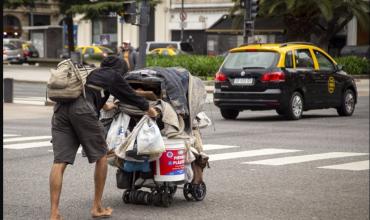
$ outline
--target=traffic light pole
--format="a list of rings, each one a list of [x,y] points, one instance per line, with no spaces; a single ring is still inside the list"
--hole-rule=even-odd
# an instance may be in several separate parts
[[[148,0],[143,0],[141,3],[140,17],[139,28],[139,57],[138,61],[137,68],[144,68],[146,65],[146,48],[147,32],[147,28],[149,24],[149,20],[150,8],[148,2]]]
[[[251,20],[250,5],[250,0],[242,0],[240,1],[244,1],[245,12],[244,15],[244,23],[243,28],[244,32],[243,35],[244,41],[243,39],[245,45],[246,44],[248,43],[248,38],[250,34],[249,33],[250,30],[248,24]]]

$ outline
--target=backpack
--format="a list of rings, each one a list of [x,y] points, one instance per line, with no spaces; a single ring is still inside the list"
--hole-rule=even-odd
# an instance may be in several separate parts
[[[56,69],[51,69],[51,75],[47,84],[47,95],[49,99],[55,102],[69,102],[73,101],[78,98],[81,94],[86,98],[85,91],[85,86],[87,77],[95,68],[88,66],[74,64],[70,59],[61,61],[58,65]]]

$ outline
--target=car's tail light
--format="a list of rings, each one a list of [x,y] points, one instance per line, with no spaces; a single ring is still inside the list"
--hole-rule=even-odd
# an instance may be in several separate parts
[[[223,73],[221,72],[217,72],[215,76],[215,80],[219,82],[222,82],[227,80],[227,76]]]
[[[281,82],[285,81],[285,76],[284,72],[267,72],[262,75],[261,80],[263,82]]]

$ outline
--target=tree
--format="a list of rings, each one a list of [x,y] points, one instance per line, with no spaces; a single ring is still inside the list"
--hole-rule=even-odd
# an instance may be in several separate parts
[[[261,0],[261,13],[262,15],[271,17],[282,16],[287,29],[287,35],[288,41],[293,40],[298,40],[311,41],[311,34],[315,35],[318,39],[318,42],[321,47],[327,48],[330,39],[343,29],[353,17],[357,18],[362,26],[367,27],[369,20],[369,4],[364,0],[319,0],[321,1],[311,0]]]
[[[260,0],[260,9],[258,17],[282,17],[286,28],[286,36],[288,41],[311,41],[311,35],[313,34],[317,37],[319,45],[325,48],[327,48],[330,39],[343,29],[353,17],[357,18],[359,22],[363,27],[367,27],[369,20],[369,3],[365,0],[283,0]],[[239,4],[240,0],[232,0],[235,2],[235,6],[232,10],[233,14],[238,14],[238,10],[240,13]]]

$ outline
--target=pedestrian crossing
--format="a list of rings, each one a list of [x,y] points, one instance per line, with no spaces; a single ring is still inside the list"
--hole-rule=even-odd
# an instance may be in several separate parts
[[[35,105],[39,105],[44,106],[46,101],[45,97],[14,97],[13,103],[18,104],[22,104]]]
[[[330,152],[312,153],[297,149],[271,148],[267,148],[247,150],[241,148],[241,146],[231,145],[209,144],[204,144],[203,149],[209,156],[211,163],[216,163],[217,161],[234,160],[233,162],[243,165],[278,166],[285,166],[297,164],[306,164],[313,163],[317,161],[330,161],[334,163],[331,165],[316,167],[319,169],[335,170],[360,171],[369,170],[369,166],[368,153],[352,152]],[[49,147],[46,151],[53,152],[50,148],[52,145],[50,141],[52,136],[24,136],[16,134],[4,134],[3,137],[4,149],[16,150]],[[340,158],[351,158],[353,162],[341,163],[340,164],[334,159],[339,159]],[[255,160],[255,157],[261,157],[259,156],[270,157],[269,159]],[[364,160],[363,156],[367,156],[367,160]],[[78,153],[81,153],[81,148],[79,148]],[[240,161],[249,159],[251,161]]]

